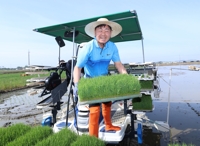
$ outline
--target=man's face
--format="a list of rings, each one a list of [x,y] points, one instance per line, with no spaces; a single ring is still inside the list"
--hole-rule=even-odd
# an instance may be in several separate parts
[[[107,25],[103,26],[100,26],[95,29],[95,34],[96,38],[99,43],[104,44],[110,39],[111,35],[111,30],[109,26]]]

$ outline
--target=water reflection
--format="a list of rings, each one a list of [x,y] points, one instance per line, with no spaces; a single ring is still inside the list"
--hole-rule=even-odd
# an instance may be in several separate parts
[[[35,106],[37,102],[39,102],[42,98],[37,97],[40,95],[38,94],[32,95],[28,95],[30,94],[26,91],[30,89],[24,89],[22,90],[16,91],[14,92],[6,93],[1,96],[2,101],[0,105],[0,107],[4,106],[5,105],[9,106],[10,104],[10,106],[17,105],[33,105]]]
[[[171,95],[170,101],[173,102],[200,102],[199,94],[200,94],[199,88],[200,82],[200,77],[199,79],[200,73],[200,71],[179,70],[178,69],[188,69],[188,66],[187,66],[176,67],[178,68],[176,69],[172,69],[171,83],[171,87],[170,92],[171,90],[170,97]],[[163,67],[158,67],[158,76],[160,81],[160,85],[161,89],[160,98],[162,102],[167,102],[168,100],[169,85],[170,75],[170,69],[172,68],[176,68],[173,66],[167,66]]]
[[[154,120],[167,121],[168,118],[171,129],[170,135],[162,133],[166,137],[161,139],[161,145],[164,146],[171,142],[191,144],[197,145],[200,143],[200,139],[198,135],[200,134],[200,99],[199,97],[200,93],[199,89],[200,81],[199,74],[200,76],[200,71],[190,71],[184,69],[188,69],[188,66],[166,66],[162,67],[158,67],[158,75],[160,83],[161,91],[158,98],[154,98],[153,102],[155,109],[152,113],[147,113],[147,115],[150,119]],[[170,71],[172,68],[171,81],[171,86],[169,86],[170,76]],[[168,99],[170,99],[170,107],[168,104]],[[170,95],[168,94],[170,90]],[[169,107],[169,112],[168,110]]]
[[[170,142],[184,142],[188,144],[192,143],[198,145],[200,142],[200,136],[199,138],[200,130],[200,90],[199,92],[200,81],[199,74],[200,76],[200,71],[189,71],[185,70],[173,69],[171,78],[170,99],[169,120],[169,124],[171,128],[171,133],[164,133],[151,129],[144,132],[146,136],[146,141],[152,140],[157,137],[157,145],[165,146]],[[23,122],[33,122],[37,121],[39,124],[41,121],[41,116],[37,118],[37,113],[42,113],[42,111],[36,108],[36,104],[42,100],[42,98],[38,98],[38,94],[32,95],[28,95],[27,90],[23,90],[6,94],[2,94],[0,98],[0,114],[1,112],[0,121],[0,126],[2,126],[6,120],[7,121],[12,120],[16,122],[22,121]],[[155,110],[152,112],[146,112],[148,118],[154,121],[167,121],[169,84],[170,74],[170,69],[175,67],[187,70],[188,66],[162,66],[158,68],[158,89],[152,92],[153,102]],[[34,115],[29,119],[21,119],[19,115]],[[162,134],[162,136],[159,135]]]

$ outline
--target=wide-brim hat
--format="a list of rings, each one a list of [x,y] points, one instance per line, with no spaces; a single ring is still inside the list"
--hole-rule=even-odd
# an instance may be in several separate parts
[[[85,31],[87,34],[88,35],[94,38],[95,36],[95,27],[97,27],[99,25],[104,24],[108,25],[112,28],[111,37],[111,38],[114,37],[119,34],[122,30],[121,24],[120,26],[118,23],[111,21],[110,21],[106,18],[99,18],[98,20],[90,23],[86,25],[85,30]]]

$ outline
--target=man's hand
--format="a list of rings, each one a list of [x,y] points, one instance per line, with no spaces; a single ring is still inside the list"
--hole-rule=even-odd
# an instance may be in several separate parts
[[[115,64],[114,62],[115,66],[120,74],[127,74],[127,72],[125,68],[121,62],[115,62]]]
[[[78,81],[80,80],[81,74],[81,69],[83,68],[80,68],[76,66],[75,65],[73,74],[74,76],[74,97],[76,102],[78,102]]]

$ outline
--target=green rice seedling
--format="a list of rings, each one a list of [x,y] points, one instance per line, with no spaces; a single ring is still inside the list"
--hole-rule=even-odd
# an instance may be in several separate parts
[[[9,127],[6,127],[0,128],[0,146],[3,146],[19,137],[23,135],[27,132],[30,131],[31,127],[29,125],[21,124],[23,123],[19,123],[14,125],[13,125]]]
[[[138,80],[140,81],[141,89],[153,89],[153,80]]]
[[[31,130],[22,136],[21,136],[13,141],[7,144],[7,146],[32,146],[34,145],[45,138],[46,138],[52,134],[53,132],[51,128],[47,126],[41,127],[43,126],[38,126],[31,128]]]
[[[44,139],[36,144],[35,146],[68,146],[76,140],[78,136],[77,134],[66,128],[63,129],[57,133],[51,135],[46,139]]]
[[[132,100],[133,110],[152,110],[152,108],[153,108],[151,95],[144,95],[143,93],[142,97],[134,98]]]
[[[108,98],[118,97],[131,95],[138,94],[140,93],[140,89],[141,87],[137,77],[136,77],[132,75],[122,74],[118,74],[116,75],[107,76],[103,76],[92,78],[83,78],[79,81],[78,88],[78,92],[80,100],[81,101],[87,101],[103,99]]]
[[[84,134],[80,136],[79,136],[76,141],[71,144],[70,146],[106,146],[106,144],[102,140],[97,138],[93,136],[89,136],[89,135]]]

